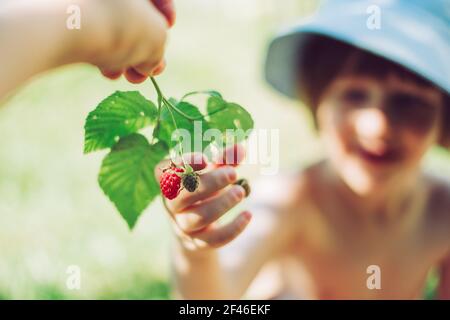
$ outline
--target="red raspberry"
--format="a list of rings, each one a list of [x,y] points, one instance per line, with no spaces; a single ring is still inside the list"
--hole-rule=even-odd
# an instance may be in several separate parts
[[[181,175],[177,174],[184,172],[183,168],[171,167],[166,169],[161,176],[160,181],[160,188],[162,193],[167,199],[171,200],[176,198],[179,192],[181,184]]]

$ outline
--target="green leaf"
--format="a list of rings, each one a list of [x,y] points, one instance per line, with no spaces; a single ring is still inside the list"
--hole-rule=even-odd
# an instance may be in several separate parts
[[[103,160],[98,180],[101,187],[104,192],[115,205],[120,213],[126,221],[131,229],[133,228],[140,214],[160,192],[159,185],[154,175],[155,166],[168,154],[168,149],[164,142],[159,142],[151,146],[145,137],[139,134],[132,134],[120,139],[118,143],[114,146],[109,154]]]
[[[179,144],[179,139],[172,139],[172,134],[176,131],[176,127],[180,130],[179,134],[183,137],[185,129],[189,135],[189,140],[183,143],[183,152],[202,152],[209,143],[209,141],[203,141],[203,134],[209,127],[207,122],[196,106],[190,103],[183,101],[178,103],[173,99],[168,100],[173,104],[175,103],[177,108],[190,117],[195,118],[201,118],[198,120],[190,120],[184,117],[174,110],[165,105],[162,108],[160,117],[161,121],[154,136],[160,140],[165,142],[170,148],[173,148]],[[177,126],[174,125],[173,120],[174,119],[177,125]],[[177,138],[176,134],[173,138]]]
[[[201,91],[195,91],[187,93],[183,96],[181,100],[183,101],[186,98],[193,95],[205,94],[206,95],[213,96],[217,97],[222,98],[222,96],[218,91],[212,90],[205,90]]]
[[[88,116],[85,123],[85,136],[84,153],[111,147],[115,144],[118,139],[138,131],[138,130],[156,122],[157,114],[157,108],[152,102],[146,99],[137,91],[133,91],[125,92],[117,91],[102,101]]]
[[[236,143],[247,139],[251,129],[253,129],[254,123],[251,116],[244,108],[237,104],[226,101],[220,97],[213,96],[208,99],[207,106],[207,111],[209,115],[209,120],[208,122],[210,127],[218,129],[223,133],[223,143]]]

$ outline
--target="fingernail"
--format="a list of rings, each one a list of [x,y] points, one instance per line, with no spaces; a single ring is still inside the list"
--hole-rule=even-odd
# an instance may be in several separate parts
[[[237,196],[239,201],[240,200],[243,198],[244,198],[245,194],[245,190],[240,186],[233,186],[233,194]]]
[[[246,211],[242,213],[242,216],[241,216],[243,220],[248,221],[251,219],[252,215],[250,212]]]

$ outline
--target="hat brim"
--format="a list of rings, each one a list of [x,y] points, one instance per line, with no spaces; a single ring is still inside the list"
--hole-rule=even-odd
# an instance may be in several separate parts
[[[399,64],[430,81],[450,95],[450,28],[443,22],[416,7],[388,8],[382,10],[380,29],[371,29],[366,25],[368,17],[366,3],[356,4],[352,2],[348,5],[341,5],[331,10],[325,10],[321,12],[308,22],[297,25],[281,33],[271,41],[268,49],[265,66],[265,75],[267,82],[280,92],[290,97],[299,98],[298,94],[299,90],[298,75],[297,62],[302,54],[308,39],[311,35],[320,35],[330,37],[360,48]],[[434,19],[432,25],[429,19]]]

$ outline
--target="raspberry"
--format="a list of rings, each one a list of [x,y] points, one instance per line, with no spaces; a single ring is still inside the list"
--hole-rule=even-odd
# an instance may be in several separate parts
[[[172,166],[171,168],[165,169],[160,179],[160,188],[162,193],[167,199],[171,200],[177,197],[180,190],[181,180],[180,173],[184,172],[184,168],[179,168]]]
[[[190,192],[194,192],[197,188],[199,184],[199,181],[198,174],[194,172],[190,172],[190,173],[183,174],[182,178],[182,182],[183,186],[186,190]]]
[[[195,172],[192,167],[188,164],[186,165],[185,166],[185,171],[182,175],[182,182],[183,186],[186,190],[190,192],[194,192],[197,188],[199,184],[198,173]]]

